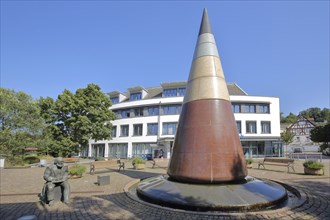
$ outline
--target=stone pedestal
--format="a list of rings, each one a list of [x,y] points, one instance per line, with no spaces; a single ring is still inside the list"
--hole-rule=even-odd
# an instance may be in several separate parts
[[[109,185],[110,183],[110,177],[109,175],[107,176],[98,176],[97,178],[97,182],[99,186],[105,185]]]

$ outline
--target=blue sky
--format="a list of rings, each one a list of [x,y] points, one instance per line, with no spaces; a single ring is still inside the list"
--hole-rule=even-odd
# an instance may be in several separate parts
[[[207,7],[227,82],[235,82],[249,94],[259,96],[274,96],[280,98],[281,111],[286,115],[290,112],[297,114],[302,110],[312,107],[329,108],[329,1],[163,1],[159,2],[147,1],[5,1],[1,0],[1,87],[26,92],[34,98],[47,97],[55,98],[66,89],[74,92],[79,88],[85,88],[88,83],[98,84],[104,92],[117,91],[125,91],[130,87],[140,85],[145,87],[158,86],[162,82],[187,81],[201,19],[203,8]]]

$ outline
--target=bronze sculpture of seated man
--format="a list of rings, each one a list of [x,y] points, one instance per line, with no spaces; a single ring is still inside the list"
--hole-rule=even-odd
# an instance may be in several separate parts
[[[53,165],[47,167],[44,173],[44,178],[46,181],[45,186],[46,184],[46,189],[47,201],[50,206],[54,205],[54,200],[55,194],[54,189],[56,186],[60,186],[63,196],[63,201],[65,204],[69,204],[70,188],[70,186],[68,182],[68,167],[63,165],[63,158],[61,157],[57,157],[59,158],[55,158],[54,163]]]

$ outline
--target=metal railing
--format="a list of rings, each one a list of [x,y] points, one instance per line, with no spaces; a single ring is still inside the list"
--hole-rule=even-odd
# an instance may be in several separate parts
[[[322,161],[322,153],[316,153],[318,152],[313,153],[309,153],[305,152],[307,153],[289,153],[288,156],[290,159],[305,159],[306,161],[309,160],[320,160],[321,163]]]

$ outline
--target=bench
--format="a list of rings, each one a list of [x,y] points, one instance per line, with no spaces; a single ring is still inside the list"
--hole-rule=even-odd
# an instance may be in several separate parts
[[[90,174],[94,174],[96,170],[106,170],[110,168],[112,166],[117,165],[119,169],[117,170],[120,171],[122,167],[123,171],[125,168],[125,163],[119,160],[106,160],[104,161],[95,161],[90,163]]]
[[[79,160],[80,159],[75,157],[73,158],[63,158],[63,162],[66,163],[77,163]]]
[[[260,169],[260,166],[263,166],[265,170],[265,166],[264,165],[284,166],[288,167],[288,174],[290,171],[289,172],[290,167],[295,173],[294,166],[294,159],[282,158],[264,158],[264,160],[259,162],[258,165],[258,169]]]

